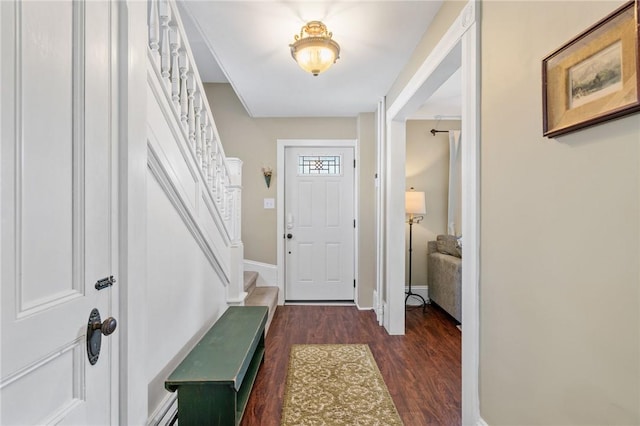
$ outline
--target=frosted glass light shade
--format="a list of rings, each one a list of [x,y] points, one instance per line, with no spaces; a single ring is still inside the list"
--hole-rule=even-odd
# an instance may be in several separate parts
[[[300,34],[295,36],[295,41],[290,46],[292,57],[302,69],[311,73],[315,76],[331,67],[339,58],[340,46],[335,41],[331,39],[332,33],[328,32],[326,26],[318,21],[312,21],[302,27]]]
[[[426,212],[425,193],[420,191],[409,191],[405,193],[405,212],[408,214],[412,214],[416,215],[421,214],[425,214]]]

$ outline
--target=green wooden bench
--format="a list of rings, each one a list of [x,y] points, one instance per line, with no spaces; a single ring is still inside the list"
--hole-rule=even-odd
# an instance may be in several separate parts
[[[259,368],[264,358],[264,332],[269,308],[261,306],[235,306],[229,307],[172,373],[165,382],[165,388],[171,392],[178,391],[178,421],[180,426],[199,425],[239,425]]]

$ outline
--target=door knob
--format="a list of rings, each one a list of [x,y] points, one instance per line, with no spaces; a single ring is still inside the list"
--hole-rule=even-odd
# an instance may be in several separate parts
[[[116,330],[117,322],[115,318],[109,317],[102,322],[98,309],[94,309],[91,311],[87,325],[87,354],[90,364],[93,365],[97,363],[100,353],[102,335],[108,336]]]
[[[103,335],[107,336],[113,333],[117,326],[117,322],[114,317],[110,317],[101,322],[97,321],[92,324],[93,330],[100,330]]]
[[[287,239],[292,239],[293,237],[294,236],[290,233],[287,234]]]

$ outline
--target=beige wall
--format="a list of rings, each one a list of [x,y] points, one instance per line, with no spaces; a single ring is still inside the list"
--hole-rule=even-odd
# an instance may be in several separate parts
[[[640,424],[640,214],[639,210],[640,118],[638,114],[555,139],[542,138],[541,103],[541,59],[619,6],[621,2],[602,1],[574,2],[490,2],[483,2],[482,40],[481,177],[480,389],[481,415],[491,425],[567,425]]]
[[[436,239],[437,234],[447,234],[448,188],[449,158],[449,142],[447,133],[438,133],[434,136],[429,132],[433,127],[439,130],[460,129],[460,121],[454,120],[439,121],[431,120],[408,120],[406,127],[406,189],[414,187],[416,191],[424,191],[426,200],[426,213],[423,221],[413,227],[412,285],[417,286],[427,285],[427,241]],[[408,252],[409,238],[409,228],[407,224],[406,228],[406,243]],[[407,263],[407,280],[408,284],[408,260]]]
[[[359,237],[358,246],[358,303],[361,308],[373,306],[373,291],[376,286],[376,239],[375,206],[376,140],[376,113],[363,113],[358,116],[359,164],[357,168],[359,183],[359,191],[358,202],[359,206],[358,225],[358,233]]]

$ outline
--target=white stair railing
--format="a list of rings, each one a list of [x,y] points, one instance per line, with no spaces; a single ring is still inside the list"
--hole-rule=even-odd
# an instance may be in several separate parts
[[[231,241],[240,241],[239,226],[233,222],[239,220],[240,214],[233,211],[236,189],[232,188],[229,168],[210,107],[176,5],[173,0],[148,0],[148,27],[149,31],[148,44],[151,61],[166,88],[170,103],[186,134],[192,154],[224,224]]]

